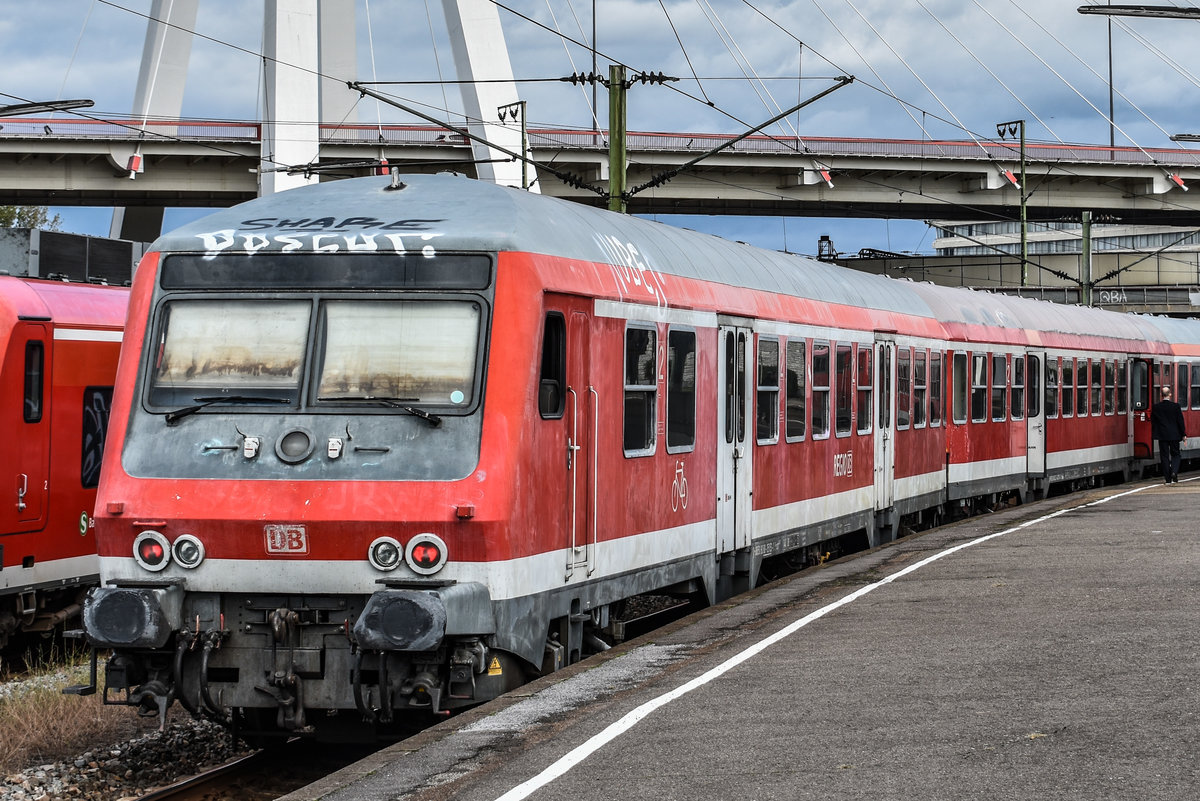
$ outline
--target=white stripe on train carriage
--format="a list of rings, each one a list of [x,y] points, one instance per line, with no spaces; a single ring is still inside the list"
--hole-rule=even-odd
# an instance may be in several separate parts
[[[0,571],[0,591],[15,591],[34,586],[53,582],[60,583],[76,580],[83,576],[97,575],[99,571],[98,558],[93,554],[44,561],[38,559],[31,568],[11,567]]]
[[[1076,465],[1105,462],[1128,458],[1131,456],[1131,449],[1129,445],[1123,443],[1119,445],[1109,445],[1063,451],[1051,451],[1046,454],[1046,465],[1048,469]]]
[[[1027,471],[1027,458],[1024,454],[1018,457],[1010,457],[998,459],[974,461],[963,463],[951,463],[948,467],[948,474],[950,482],[960,482],[1001,477],[1019,474],[1024,475]]]
[[[569,579],[565,578],[567,549],[557,549],[530,556],[491,562],[456,562],[451,548],[449,563],[434,578],[481,583],[489,588],[492,600],[504,600],[558,589],[568,584],[627,573],[715,551],[715,520],[708,520],[597,543],[591,573],[584,564],[574,569]],[[266,555],[256,559],[207,559],[196,569],[184,570],[173,563],[153,578],[184,578],[188,592],[254,592],[275,593],[299,586],[314,594],[369,594],[379,589],[379,578],[422,578],[403,566],[391,573],[381,573],[370,566],[364,547],[361,559],[331,561]],[[101,557],[101,574],[104,580],[133,581],[150,576],[130,557]]]
[[[893,497],[897,500],[924,496],[929,494],[944,491],[946,482],[946,472],[942,469],[913,476],[895,478]]]
[[[698,677],[635,708],[621,718],[563,756],[540,773],[499,796],[495,801],[522,801],[540,788],[559,778],[605,745],[619,737],[656,710],[705,685],[792,635],[816,620],[900,578],[954,553],[1078,510],[1103,504],[1150,488],[1144,486],[1074,507],[1063,509],[994,533],[950,547],[902,569],[874,583],[865,586],[805,616],[749,647]]]
[[[84,329],[55,327],[53,339],[57,341],[84,341],[107,342],[120,342],[122,338],[122,331],[118,330]]]
[[[717,316],[715,312],[708,312],[627,302],[596,299],[594,303],[594,315],[598,317],[657,322],[680,325],[685,325],[701,328],[715,328],[717,324]]]

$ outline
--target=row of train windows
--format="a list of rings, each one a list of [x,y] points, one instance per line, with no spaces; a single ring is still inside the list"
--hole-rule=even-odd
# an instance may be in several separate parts
[[[872,432],[874,423],[873,352],[871,346],[772,338],[760,335],[754,364],[755,440],[761,445],[778,443],[782,419],[785,442],[828,438],[831,433],[839,437]],[[624,377],[624,450],[631,455],[652,452],[655,447],[656,372],[657,330],[631,323],[626,331]],[[666,435],[668,453],[690,450],[695,444],[696,364],[696,332],[670,328],[665,349]],[[896,428],[903,429],[940,425],[943,404],[942,353],[904,347],[896,351]],[[731,350],[726,371],[726,439],[731,442],[745,439],[745,399],[742,395],[744,363]],[[890,427],[891,398],[880,395],[878,415]]]
[[[946,365],[941,351],[895,346],[895,427],[899,430],[942,425],[944,367],[949,368],[951,419],[957,424],[1019,420],[1040,415],[1043,401],[1047,418],[1126,414],[1129,400],[1128,360],[1049,357],[1044,366],[1036,355],[951,352]],[[877,393],[872,346],[759,336],[754,365],[755,439],[758,444],[776,444],[782,432],[786,442],[870,433],[877,420],[891,427],[891,364],[885,364],[878,377],[885,391]],[[668,453],[691,450],[695,443],[697,338],[693,330],[670,328],[662,352],[658,346],[658,330],[651,324],[629,323],[625,333],[623,443],[627,455],[650,453],[656,448],[656,416],[659,370],[665,371],[666,409],[665,433]],[[561,416],[566,405],[554,386],[566,387],[554,374],[565,376],[565,326],[560,315],[549,316],[543,352],[541,409],[544,417]],[[746,366],[734,351],[728,344],[726,439],[741,441],[745,435],[745,398],[740,398]],[[1184,408],[1200,409],[1200,362],[1177,366],[1178,399]],[[1162,365],[1161,383],[1171,382],[1170,366]]]
[[[1125,360],[1081,359],[1051,357],[1047,360],[1046,369],[1045,405],[1047,418],[1096,416],[1126,413],[1128,406],[1128,377],[1127,364]]]

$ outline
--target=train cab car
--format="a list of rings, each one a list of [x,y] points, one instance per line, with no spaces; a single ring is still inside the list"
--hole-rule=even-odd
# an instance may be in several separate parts
[[[626,600],[650,592],[720,599],[756,585],[766,559],[799,557],[844,536],[885,543],[914,515],[932,517],[951,500],[1026,486],[1030,391],[1039,398],[1040,347],[1091,348],[1095,343],[1040,341],[1034,312],[979,327],[968,310],[973,293],[914,285],[451,175],[391,175],[298,188],[217,213],[159,239],[138,269],[113,403],[112,429],[96,504],[101,583],[84,603],[84,628],[95,649],[109,652],[103,698],[163,715],[170,704],[266,735],[316,731],[354,722],[376,732],[408,714],[444,713],[483,701],[604,647]],[[969,397],[984,419],[957,421]]]
[[[0,647],[17,633],[47,633],[79,612],[84,591],[99,580],[92,517],[128,293],[128,289],[0,276],[0,414],[4,435],[0,440],[0,467],[6,474],[3,486],[8,499],[0,505]]]

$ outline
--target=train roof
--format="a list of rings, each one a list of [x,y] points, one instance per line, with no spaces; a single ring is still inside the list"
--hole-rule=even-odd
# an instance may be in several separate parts
[[[120,328],[124,325],[129,292],[128,288],[10,276],[0,276],[0,318],[4,327],[9,327],[18,318],[48,320],[59,326]]]
[[[196,252],[205,237],[220,236],[219,242],[230,242],[230,251],[251,248],[280,251],[289,246],[288,235],[335,235],[315,242],[328,247],[338,236],[370,234],[382,246],[390,230],[413,248],[430,243],[440,251],[507,251],[535,253],[601,264],[620,264],[618,254],[636,248],[636,257],[658,273],[809,298],[819,301],[927,317],[934,316],[921,298],[892,279],[854,271],[806,258],[763,250],[710,235],[451,174],[399,176],[405,188],[391,192],[388,176],[331,181],[254,200],[216,213],[170,233],[154,243],[154,250]],[[339,222],[373,220],[377,225]]]
[[[446,252],[528,252],[600,264],[627,266],[632,258],[663,274],[861,308],[930,318],[942,324],[1011,329],[1013,337],[1039,343],[1034,331],[1127,340],[1200,344],[1200,321],[1126,314],[878,276],[803,257],[765,250],[689,230],[448,173],[334,180],[271,195],[220,211],[166,234],[152,248],[164,252],[247,252],[434,248]]]

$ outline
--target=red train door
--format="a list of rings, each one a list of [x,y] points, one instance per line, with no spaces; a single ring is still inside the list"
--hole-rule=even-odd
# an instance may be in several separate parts
[[[20,323],[14,328],[5,362],[6,367],[0,382],[0,414],[7,429],[15,433],[6,444],[6,448],[13,448],[13,458],[5,460],[7,500],[0,504],[4,533],[39,530],[45,523],[49,471],[51,343],[49,326],[39,323]]]
[[[565,420],[567,431],[567,486],[570,542],[567,552],[566,574],[569,579],[578,568],[590,575],[595,567],[595,551],[597,539],[596,504],[596,451],[593,445],[596,439],[598,393],[590,381],[591,343],[591,319],[586,313],[577,310],[569,313],[566,325],[566,375]]]
[[[1027,442],[1027,474],[1035,478],[1045,476],[1045,425],[1041,391],[1042,366],[1045,361],[1045,351],[1031,351],[1027,356],[1025,379]]]
[[[1150,359],[1137,358],[1131,361],[1130,392],[1130,404],[1133,421],[1133,456],[1139,459],[1150,459],[1153,455],[1153,443],[1149,413],[1152,402],[1154,383],[1154,362]]]
[[[876,338],[876,350],[878,411],[874,445],[874,473],[875,511],[885,511],[894,504],[894,445],[895,429],[893,411],[893,364],[895,345],[891,339]]]
[[[718,384],[717,515],[716,547],[719,554],[750,546],[751,516],[752,460],[751,445],[754,438],[747,433],[748,406],[754,378],[750,357],[753,338],[751,328],[734,325],[720,325],[719,330]]]

